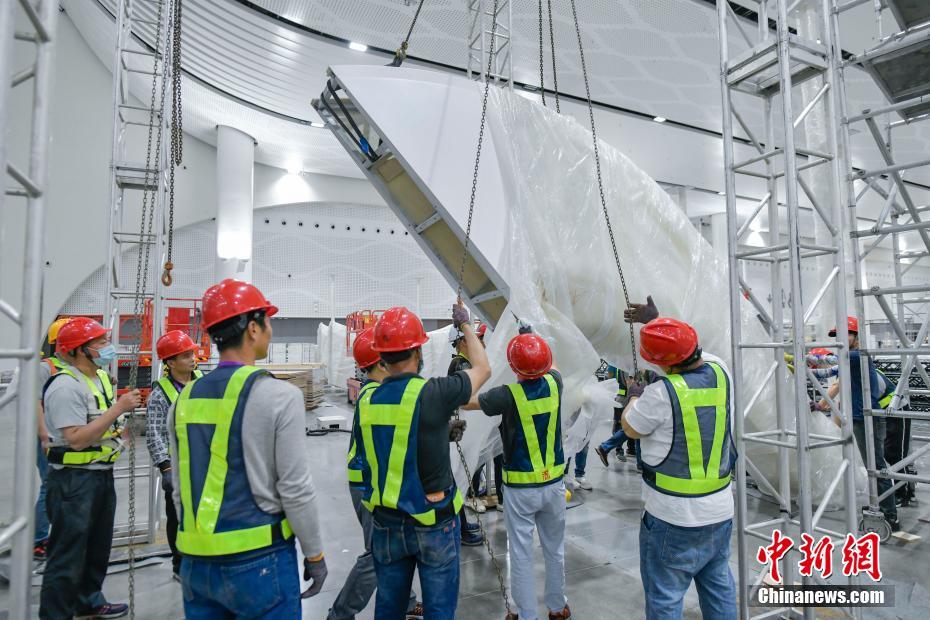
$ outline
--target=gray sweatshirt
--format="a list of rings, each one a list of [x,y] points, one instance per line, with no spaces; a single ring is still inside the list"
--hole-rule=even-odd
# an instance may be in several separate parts
[[[256,378],[247,400],[243,415],[242,442],[247,477],[255,501],[262,510],[272,514],[284,512],[305,556],[314,557],[323,552],[315,489],[312,479],[310,463],[305,444],[305,410],[303,397],[299,389],[283,381],[267,376]],[[174,425],[174,404],[168,412],[174,503],[180,515],[180,497],[177,460],[177,438]]]

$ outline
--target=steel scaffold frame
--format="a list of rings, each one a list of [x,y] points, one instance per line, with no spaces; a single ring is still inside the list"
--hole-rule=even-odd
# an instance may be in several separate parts
[[[466,0],[467,4],[469,30],[467,34],[468,53],[467,58],[467,73],[469,78],[477,80],[490,79],[496,82],[503,82],[513,89],[513,74],[511,40],[512,9],[511,0],[498,0],[494,48],[494,56],[490,64],[491,68],[490,75],[487,75],[488,55],[490,48],[491,26],[493,22],[493,0]]]
[[[140,252],[149,252],[147,285],[141,296],[153,303],[152,344],[160,337],[164,293],[159,274],[164,252],[167,226],[164,209],[169,168],[169,125],[163,83],[170,83],[172,48],[164,44],[164,33],[168,32],[171,21],[170,0],[117,0],[115,4],[116,41],[113,64],[112,108],[113,129],[110,170],[110,197],[104,325],[112,331],[111,339],[117,350],[117,360],[111,368],[112,376],[118,376],[118,363],[142,355],[151,356],[151,381],[157,380],[160,367],[156,351],[140,351],[137,346],[120,344],[120,316],[141,312],[141,307],[135,309],[136,282],[122,282],[124,254],[135,247]],[[145,523],[137,522],[131,533],[128,522],[114,524],[114,545],[136,542],[154,543],[160,515],[157,470],[147,456],[137,461],[133,472],[129,466],[117,467],[117,477],[133,477],[147,479],[148,514]],[[125,204],[130,195],[142,196],[147,191],[153,204],[151,233],[143,232],[131,213],[134,205]],[[149,100],[134,104],[130,91],[130,81],[133,74],[155,80],[152,93],[161,93],[151,109]],[[149,50],[133,42],[133,38],[149,30],[163,43]],[[154,152],[158,159],[140,163],[128,160],[134,147],[148,160]],[[151,123],[161,125],[153,128],[156,143],[145,144]],[[161,8],[161,21],[151,18]]]
[[[836,348],[839,354],[840,377],[848,377],[844,243],[849,229],[838,198],[826,205],[816,199],[799,175],[803,170],[827,167],[837,197],[841,188],[835,101],[824,94],[836,91],[837,74],[830,60],[838,51],[790,32],[788,13],[804,1],[821,12],[821,31],[828,29],[829,0],[759,0],[756,38],[751,37],[726,1],[717,1],[719,36],[733,363],[735,400],[734,432],[739,456],[736,473],[740,616],[744,618],[802,614],[789,608],[769,609],[752,617],[748,602],[753,589],[760,585],[764,572],[750,582],[750,538],[771,543],[768,531],[773,525],[784,531],[843,539],[844,535],[818,525],[826,507],[840,486],[847,532],[856,532],[855,463],[848,380],[843,382],[840,402],[830,401],[831,410],[842,419],[841,439],[811,433],[808,428],[810,412],[805,359],[808,350],[815,347]],[[816,510],[812,490],[810,451],[841,446],[842,460]],[[736,178],[738,174],[765,180],[768,193],[748,221],[738,226],[736,206]],[[777,418],[775,430],[746,432],[743,417],[773,378]],[[805,329],[819,304],[832,293],[838,331],[836,341],[804,342]],[[809,114],[819,108],[827,120],[829,153],[796,146],[795,132]],[[742,260],[764,261],[770,265],[771,301],[769,308],[749,290],[739,273]],[[799,226],[799,187],[813,203],[814,217],[822,220],[831,238],[830,246],[802,241]],[[749,524],[746,473],[780,505],[780,517]],[[741,373],[744,349],[771,349],[773,361],[762,384],[746,384]],[[750,95],[762,102],[765,135],[757,138],[734,106],[733,92]],[[770,343],[747,342],[743,339],[740,300],[744,297],[764,320]],[[748,456],[749,448],[758,444],[778,447],[778,481],[769,482]],[[743,250],[738,243],[760,212],[767,206],[769,229],[767,247]],[[832,259],[828,276],[811,291],[802,291],[802,266],[820,256]],[[811,79],[821,80],[817,93],[796,117],[791,94],[798,85]],[[735,120],[758,153],[742,161],[736,160]],[[798,582],[796,553],[787,554],[780,565],[784,585]],[[751,49],[731,56],[727,32],[732,22]],[[793,354],[798,370],[792,375],[793,390],[788,386],[784,353]],[[788,309],[783,307],[782,265],[787,266]],[[779,194],[783,192],[787,229],[781,233]],[[798,489],[791,488],[790,464],[797,460]],[[816,577],[800,577],[804,585],[823,581]],[[804,608],[803,617],[813,618],[813,608]],[[818,380],[813,384],[825,394]],[[774,36],[768,24],[775,22]]]
[[[909,62],[908,51],[927,46],[930,22],[925,19],[909,22],[895,0],[884,0],[875,6],[877,42],[871,49],[849,59],[833,58],[834,68],[840,77],[838,92],[834,93],[842,121],[841,140],[846,158],[844,171],[844,198],[853,224],[863,198],[871,189],[884,201],[877,223],[862,231],[856,227],[851,230],[855,275],[856,313],[860,320],[863,357],[869,360],[878,355],[893,356],[900,360],[901,370],[894,396],[888,408],[880,410],[864,407],[867,468],[869,479],[869,506],[863,511],[865,523],[887,536],[890,530],[879,508],[879,501],[909,482],[930,483],[930,476],[902,472],[930,448],[930,443],[879,470],[874,447],[875,417],[907,420],[930,419],[930,413],[904,410],[912,395],[927,395],[927,390],[914,390],[911,381],[919,381],[930,389],[930,379],[924,366],[930,351],[924,343],[930,329],[929,283],[906,285],[902,280],[909,269],[930,254],[930,221],[922,220],[920,214],[928,209],[916,205],[903,178],[905,172],[930,166],[928,159],[901,164],[894,161],[892,130],[930,118],[927,112],[930,84],[910,84],[908,92],[896,93],[883,79],[879,66],[890,59],[902,64]],[[851,66],[865,69],[890,101],[888,105],[851,115],[844,77]],[[891,236],[894,287],[870,286],[864,260],[887,236]],[[850,129],[864,124],[885,167],[873,170],[853,168],[850,146]],[[894,335],[890,345],[872,347],[864,300],[873,296]],[[837,50],[841,44],[841,14],[865,2],[861,0],[830,0],[831,38]],[[902,235],[916,233],[925,249],[907,252],[901,250]],[[889,36],[883,33],[882,8],[889,8],[899,28]],[[871,390],[867,364],[861,364],[863,403],[871,403]],[[922,321],[914,339],[907,333],[908,312]],[[891,488],[879,496],[877,483],[879,478],[891,480]],[[907,306],[922,304],[924,313],[916,313]],[[884,134],[877,120],[887,115]],[[900,260],[915,259],[903,270]],[[855,182],[862,182],[866,186],[857,192]],[[864,240],[870,243],[864,251],[859,246]],[[881,179],[887,179],[887,188],[880,187]],[[894,297],[894,308],[887,300],[888,295]],[[892,115],[900,115],[901,119],[892,121]]]
[[[44,248],[45,196],[47,188],[49,149],[49,118],[53,44],[58,12],[58,2],[46,0],[34,3],[29,0],[18,0],[31,31],[15,31],[14,0],[0,0],[0,77],[5,81],[0,88],[0,166],[7,171],[7,178],[15,182],[14,187],[6,187],[0,202],[0,214],[7,207],[6,196],[25,198],[25,219],[22,294],[20,309],[0,298],[0,311],[19,333],[18,348],[0,349],[0,358],[16,360],[15,379],[0,398],[0,408],[15,401],[15,452],[14,456],[12,522],[0,531],[0,546],[10,542],[12,549],[9,568],[10,594],[9,618],[27,618],[30,613],[35,494],[36,490],[34,466],[37,447],[37,380],[41,337],[42,261]],[[10,111],[10,89],[32,82],[32,114],[28,152],[28,172],[9,157],[6,140]],[[35,43],[35,63],[12,76],[13,40]]]

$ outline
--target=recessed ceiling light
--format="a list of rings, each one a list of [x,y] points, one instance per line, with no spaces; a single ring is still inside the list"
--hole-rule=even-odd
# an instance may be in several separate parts
[[[718,191],[717,194],[721,196],[725,196],[726,194],[726,192],[722,191]]]
[[[294,176],[298,176],[301,172],[301,167],[300,162],[294,161],[287,163],[286,169],[288,174]]]
[[[665,117],[657,116],[653,118],[654,121],[658,123],[662,123],[666,122],[667,119]]]
[[[311,127],[320,128],[324,128],[325,124],[321,122],[311,122],[310,125]]]
[[[367,45],[355,42],[349,42],[349,48],[355,51],[363,52],[367,51],[368,47]]]

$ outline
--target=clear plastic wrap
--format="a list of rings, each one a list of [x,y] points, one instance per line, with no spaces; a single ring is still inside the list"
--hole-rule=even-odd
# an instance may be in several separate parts
[[[499,159],[508,208],[509,243],[500,269],[510,287],[509,310],[487,342],[494,374],[488,386],[515,381],[505,357],[505,345],[517,330],[510,312],[530,322],[552,347],[556,364],[563,373],[563,434],[566,457],[571,455],[588,441],[596,422],[610,418],[613,401],[611,386],[599,385],[593,375],[602,357],[630,372],[634,354],[627,325],[622,318],[624,298],[602,212],[589,129],[570,116],[564,116],[504,89],[492,89],[488,104],[488,134]],[[669,196],[645,173],[617,149],[600,140],[599,145],[604,191],[631,302],[642,301],[651,294],[662,315],[683,319],[696,327],[703,349],[731,362],[727,268]],[[770,350],[745,350],[741,372],[748,386],[766,385],[745,419],[747,431],[775,428],[774,380],[768,373],[773,363]],[[474,464],[498,422],[479,413],[466,414],[469,424],[463,443],[470,466]],[[815,498],[821,496],[842,458],[838,447],[811,452]],[[773,485],[778,481],[776,449],[751,448],[748,454]],[[745,340],[766,341],[764,329],[745,303],[741,319]],[[810,432],[839,437],[839,429],[816,413],[810,417]],[[474,217],[482,217],[479,203]]]

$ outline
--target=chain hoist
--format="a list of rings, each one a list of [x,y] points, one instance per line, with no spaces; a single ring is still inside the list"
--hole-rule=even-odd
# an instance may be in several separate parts
[[[173,282],[172,271],[174,267],[172,259],[174,223],[175,189],[175,169],[183,163],[183,136],[181,83],[182,79],[181,62],[182,14],[182,0],[175,0],[173,7],[171,71],[172,89],[172,103],[170,133],[170,145],[168,193],[168,206],[169,220],[167,232],[167,249],[166,260],[161,278],[162,285],[169,288]]]
[[[489,51],[483,95],[481,117],[472,182],[467,223],[458,283],[457,299],[461,304],[465,268],[469,252],[470,238],[479,174],[480,161],[486,124],[487,106],[491,81],[491,72],[495,49],[497,25],[498,0],[494,0],[493,4]],[[481,518],[476,510],[476,517],[481,535],[498,579],[501,594],[508,618],[513,616],[507,593],[507,589],[502,570],[498,562]],[[455,444],[468,484],[471,484],[472,476],[459,440]],[[460,418],[458,409],[454,415],[456,421]]]
[[[544,107],[546,107],[544,69],[544,49],[543,26],[543,0],[538,0],[538,25],[539,47],[539,81],[541,98],[541,102]]]
[[[548,21],[550,41],[551,60],[553,79],[553,84],[556,112],[560,114],[560,99],[558,87],[555,48],[555,44],[554,29],[552,15],[552,0],[547,0],[548,10]]]
[[[593,108],[588,76],[585,60],[582,37],[576,7],[575,0],[570,0],[575,30],[577,38],[580,60],[585,87],[587,104],[592,136],[596,176],[602,210],[605,220],[612,250],[622,287],[626,307],[631,308],[628,290],[615,239],[605,196]],[[638,375],[638,365],[635,347],[635,338],[633,322],[628,322],[634,376]]]
[[[420,0],[420,1],[414,15],[405,38],[402,42],[399,48],[395,51],[395,56],[390,65],[397,67],[401,66],[406,57],[410,39],[416,25],[425,1],[426,0]]]

